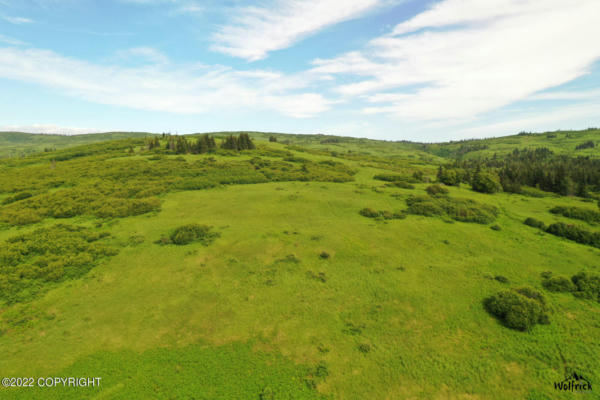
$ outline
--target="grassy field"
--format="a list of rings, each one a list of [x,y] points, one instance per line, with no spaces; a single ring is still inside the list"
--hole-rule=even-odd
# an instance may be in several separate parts
[[[546,193],[541,198],[508,193],[485,194],[472,191],[468,184],[449,188],[449,196],[495,207],[498,215],[492,224],[456,222],[452,218],[406,214],[408,197],[425,194],[430,182],[413,183],[413,188],[401,188],[373,178],[376,174],[424,172],[426,180],[434,181],[438,164],[445,162],[444,146],[381,142],[356,139],[276,134],[278,143],[269,143],[269,134],[252,134],[259,149],[233,154],[219,151],[213,154],[163,155],[155,161],[138,137],[114,146],[104,158],[85,153],[86,146],[5,160],[0,165],[3,177],[0,201],[31,186],[33,197],[0,207],[0,213],[39,196],[98,185],[97,179],[112,179],[116,182],[160,182],[164,184],[155,194],[161,207],[137,215],[100,217],[88,209],[58,218],[39,212],[40,220],[27,223],[4,222],[0,227],[0,242],[63,222],[111,234],[99,241],[119,253],[103,259],[81,277],[43,282],[41,290],[18,302],[0,301],[0,369],[2,377],[102,377],[100,388],[1,388],[0,397],[20,399],[129,399],[133,398],[238,399],[538,399],[600,398],[600,391],[577,394],[557,391],[553,383],[564,379],[565,371],[575,370],[594,384],[600,383],[600,302],[544,290],[540,273],[548,271],[569,277],[583,270],[598,274],[600,249],[560,238],[523,224],[531,216],[546,223],[574,221],[548,211],[558,205],[598,210],[594,201]],[[551,322],[525,332],[509,329],[484,310],[483,299],[503,289],[527,285],[536,288],[546,296]],[[233,181],[196,190],[183,190],[178,179],[207,179],[217,173],[210,165],[253,169],[257,157],[277,164],[278,175]],[[577,139],[520,136],[484,141],[489,147],[476,152],[507,152],[516,147],[547,146],[570,153],[577,143],[596,138],[597,132],[570,133]],[[207,225],[220,235],[208,245],[197,242],[181,246],[155,242],[186,223]],[[364,208],[402,213],[399,219],[367,218],[358,212]],[[340,181],[341,165],[333,172],[324,161],[339,163],[352,172],[351,179]],[[124,175],[124,169],[149,165],[133,177]],[[122,164],[120,175],[96,175]],[[597,224],[578,221],[586,230],[599,231]],[[162,168],[170,171],[155,180],[148,177]],[[56,176],[66,176],[63,182],[47,185]],[[596,148],[581,151],[594,157],[600,153]],[[74,157],[55,161],[63,153]],[[38,149],[48,145],[34,139]]]

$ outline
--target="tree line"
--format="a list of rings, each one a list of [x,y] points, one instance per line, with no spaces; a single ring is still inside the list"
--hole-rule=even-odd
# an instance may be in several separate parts
[[[438,171],[438,181],[448,185],[458,185],[463,182],[479,187],[484,192],[493,192],[501,189],[506,192],[521,193],[523,186],[537,187],[542,190],[563,195],[576,195],[582,197],[589,197],[589,191],[600,191],[600,160],[589,157],[574,157],[556,154],[548,148],[537,148],[521,150],[517,149],[503,157],[496,156],[474,160],[456,160],[451,164],[441,167]]]
[[[240,133],[237,137],[232,135],[225,137],[218,146],[214,137],[208,134],[199,135],[194,141],[193,137],[189,139],[183,136],[173,136],[169,134],[162,134],[162,140],[157,137],[150,139],[147,144],[148,150],[153,150],[161,148],[161,144],[164,140],[164,150],[178,154],[200,154],[213,152],[218,148],[237,151],[246,150],[251,150],[256,148],[252,140],[247,133]]]

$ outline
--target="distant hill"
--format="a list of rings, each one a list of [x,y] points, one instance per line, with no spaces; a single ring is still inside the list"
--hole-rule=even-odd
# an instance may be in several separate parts
[[[48,134],[37,134],[18,132],[0,132],[0,158],[13,157],[18,157],[38,152],[47,151],[81,145],[111,140],[146,137],[154,134],[139,132],[113,132],[93,134],[68,135]]]
[[[515,149],[546,147],[558,154],[598,157],[597,147],[600,143],[600,129],[591,128],[581,131],[561,131],[538,133],[522,133],[515,135],[484,139],[475,139],[437,143],[423,143],[407,141],[389,141],[319,134],[294,134],[246,131],[252,138],[267,141],[273,136],[280,143],[318,150],[335,151],[337,147],[342,153],[353,153],[362,155],[397,156],[412,158],[426,158],[430,159],[434,156],[446,158],[461,158],[470,159],[510,153]],[[36,134],[17,132],[0,132],[0,158],[18,157],[38,152],[119,139],[150,137],[158,134],[144,132],[114,132],[74,135]],[[208,132],[218,138],[233,135],[238,135],[241,131]]]

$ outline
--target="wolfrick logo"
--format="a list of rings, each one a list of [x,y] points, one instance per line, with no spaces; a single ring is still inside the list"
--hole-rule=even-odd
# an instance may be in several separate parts
[[[564,380],[560,382],[555,382],[553,387],[557,390],[576,392],[587,391],[591,391],[592,387],[591,383],[585,378],[575,372],[571,372],[573,373],[568,374]]]

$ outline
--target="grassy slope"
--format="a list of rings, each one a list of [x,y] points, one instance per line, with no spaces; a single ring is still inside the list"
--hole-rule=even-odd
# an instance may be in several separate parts
[[[96,134],[65,135],[49,134],[33,134],[18,132],[0,132],[0,158],[21,156],[43,151],[46,149],[58,149],[88,144],[110,140],[136,138],[149,136],[152,134],[137,132],[112,132]]]
[[[117,221],[109,228],[118,244],[137,234],[145,236],[142,245],[123,247],[119,254],[81,279],[63,284],[27,306],[23,313],[36,313],[42,317],[0,336],[0,370],[4,376],[103,376],[102,391],[79,391],[75,394],[101,398],[164,397],[190,396],[186,381],[199,380],[194,394],[206,398],[257,398],[265,386],[296,399],[314,397],[303,382],[304,371],[324,362],[330,375],[317,381],[319,393],[335,398],[432,398],[529,399],[560,398],[551,383],[562,379],[564,366],[574,367],[593,382],[600,382],[599,355],[600,316],[598,304],[546,292],[553,310],[551,326],[537,326],[530,334],[505,329],[484,311],[480,300],[506,286],[485,275],[505,275],[513,286],[527,284],[540,288],[540,272],[547,270],[566,275],[597,267],[599,250],[545,235],[521,223],[529,215],[548,222],[565,219],[546,212],[554,205],[592,206],[573,198],[530,198],[510,194],[482,195],[463,188],[451,188],[451,195],[496,205],[503,211],[497,221],[503,230],[495,231],[484,225],[445,222],[439,219],[414,216],[386,223],[364,218],[357,213],[363,207],[393,210],[405,208],[403,199],[411,193],[424,193],[425,183],[412,190],[379,187],[382,182],[371,180],[382,160],[342,160],[360,170],[354,183],[295,182],[246,185],[167,194],[159,215],[131,217]],[[223,235],[209,247],[198,245],[162,247],[151,243],[172,228],[190,222],[211,224]],[[2,391],[3,398],[61,398],[75,395],[73,391],[12,389]],[[298,151],[298,156],[320,160],[326,156]],[[78,217],[74,222],[91,226],[95,220]],[[0,240],[13,235],[18,229],[0,231]],[[327,261],[317,257],[322,250],[332,254]],[[424,162],[417,153],[406,164]],[[369,344],[370,353],[359,352],[360,344]],[[325,274],[326,282],[311,278],[320,272]],[[215,376],[205,380],[207,363]],[[282,261],[292,253],[299,262]],[[241,383],[233,387],[225,383],[233,379]],[[306,146],[314,149],[326,146],[314,143]],[[215,381],[222,391],[213,393]],[[130,372],[139,368],[144,374]]]

